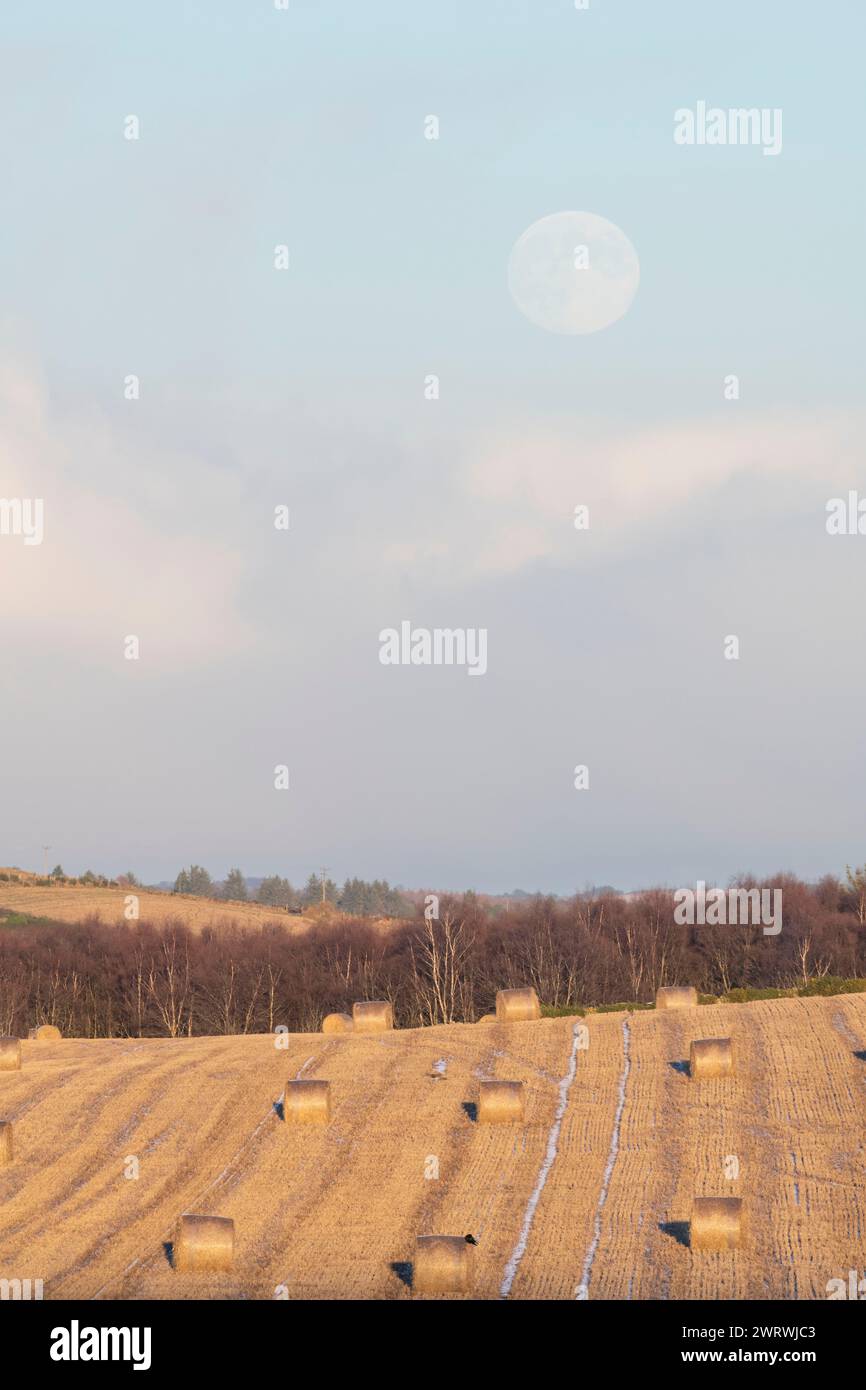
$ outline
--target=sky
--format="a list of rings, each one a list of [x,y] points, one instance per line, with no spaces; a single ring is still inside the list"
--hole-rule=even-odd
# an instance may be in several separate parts
[[[661,3],[555,0],[317,2],[313,0],[69,5],[8,0],[0,26],[0,147],[5,197],[0,229],[0,499],[43,499],[42,544],[0,533],[1,862],[40,868],[45,844],[51,864],[165,880],[189,862],[305,880],[312,869],[437,889],[574,891],[596,882],[627,889],[789,870],[811,878],[866,860],[863,605],[866,534],[828,535],[827,501],[866,491],[863,397],[863,7],[856,3]],[[527,319],[508,290],[512,247],[539,220],[568,210],[592,214],[619,228],[640,261],[640,283],[625,314],[594,333],[553,333]],[[465,666],[381,664],[381,631],[415,627],[486,630],[487,672],[474,679]],[[677,144],[674,113],[699,106],[781,111],[782,146]],[[588,506],[589,529],[574,528],[575,507]]]

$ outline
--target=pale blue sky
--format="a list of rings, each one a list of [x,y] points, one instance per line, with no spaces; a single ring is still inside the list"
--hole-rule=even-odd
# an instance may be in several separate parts
[[[0,155],[4,169],[2,363],[15,382],[4,398],[0,494],[45,496],[46,542],[26,555],[0,539],[6,649],[16,660],[0,679],[6,741],[0,859],[34,866],[46,840],[66,865],[167,877],[186,861],[305,876],[314,865],[423,886],[570,890],[591,880],[626,887],[788,868],[812,875],[863,859],[862,601],[866,537],[827,538],[825,499],[866,483],[863,455],[863,7],[854,3],[606,3],[364,3],[245,3],[10,4],[2,19]],[[524,321],[504,283],[510,247],[530,222],[567,208],[595,212],[621,226],[641,257],[641,286],[627,317],[597,335],[557,338]],[[387,669],[377,664],[379,630],[407,618],[427,625],[488,627],[489,675]],[[672,113],[695,103],[783,108],[783,152],[675,146]],[[576,538],[570,512],[597,489],[591,533]],[[283,797],[270,788],[273,764],[289,763],[293,788]],[[569,773],[578,761],[591,765],[591,792],[575,793]],[[141,633],[142,661],[122,662],[121,638]],[[269,526],[276,502],[293,508],[287,537]],[[741,634],[741,662],[722,661],[722,637]],[[274,244],[290,245],[291,271],[272,270]],[[441,375],[441,400],[423,401],[425,373]],[[741,376],[740,402],[721,399],[727,372]],[[141,401],[122,399],[126,373],[141,375]],[[123,118],[140,116],[141,140],[123,140]],[[439,142],[422,138],[428,113],[442,122]]]

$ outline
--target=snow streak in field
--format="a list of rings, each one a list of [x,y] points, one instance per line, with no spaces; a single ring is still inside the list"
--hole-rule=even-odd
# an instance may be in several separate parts
[[[601,1222],[602,1211],[606,1201],[609,1186],[619,1149],[619,1133],[626,1095],[626,1085],[630,1070],[630,1062],[629,1047],[630,1037],[628,1021],[623,1020],[623,1033],[624,1063],[619,1085],[619,1095],[611,1139],[611,1144],[596,1211],[593,1238],[587,1252],[583,1268],[581,1280],[576,1291],[576,1297],[580,1300],[588,1299],[589,1284],[594,1260],[600,1240]]]
[[[527,1204],[519,1237],[505,1270],[499,1296],[506,1298],[509,1294],[527,1245],[537,1207],[549,1173],[557,1156],[560,1131],[568,1100],[569,1091],[576,1075],[577,1055],[583,1024],[575,1024],[573,1030],[573,1041],[567,1070],[559,1085],[559,1098],[553,1124],[549,1133],[546,1152],[535,1187]]]

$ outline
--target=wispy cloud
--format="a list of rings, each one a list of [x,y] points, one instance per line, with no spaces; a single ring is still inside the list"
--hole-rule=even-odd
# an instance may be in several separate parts
[[[863,419],[828,415],[820,417],[734,416],[732,412],[697,423],[655,425],[635,430],[587,428],[577,420],[554,428],[515,424],[469,442],[443,481],[438,508],[425,507],[422,518],[404,516],[402,539],[385,547],[382,561],[397,568],[425,573],[435,582],[454,584],[473,578],[513,574],[538,561],[577,566],[602,561],[631,549],[640,537],[683,529],[731,484],[748,488],[752,514],[768,514],[778,519],[799,508],[819,483],[827,496],[864,478],[861,444],[866,434]],[[577,535],[574,528],[574,511],[579,504],[589,508],[590,531]]]

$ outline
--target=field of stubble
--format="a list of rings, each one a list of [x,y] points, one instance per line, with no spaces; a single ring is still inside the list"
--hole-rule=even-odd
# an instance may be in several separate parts
[[[167,1040],[24,1042],[22,1071],[0,1073],[0,1118],[14,1121],[16,1159],[0,1173],[0,1278],[43,1278],[45,1298],[275,1298],[372,1299],[409,1299],[415,1235],[472,1233],[478,1238],[474,1297],[628,1299],[825,1298],[827,1281],[863,1266],[866,1241],[866,996],[853,996],[589,1017],[587,1048],[577,1046],[573,1018],[503,1026],[455,1025],[369,1037],[294,1035],[284,1051],[268,1036]],[[237,1232],[232,1274],[178,1274],[166,1252],[178,1214],[187,1210],[233,1217]],[[686,1239],[691,1198],[707,1194],[743,1196],[752,1226],[743,1249],[722,1255],[691,1252]],[[285,1080],[299,1075],[331,1081],[333,1118],[327,1127],[285,1125],[279,1103]],[[526,1125],[480,1126],[472,1116],[479,1081],[489,1076],[526,1082]],[[731,1035],[740,1054],[736,1078],[695,1084],[684,1066],[693,1037]]]
[[[213,899],[136,889],[71,886],[46,887],[0,883],[0,909],[42,917],[58,922],[79,923],[95,917],[107,926],[124,922],[128,893],[138,895],[138,913],[141,920],[162,926],[168,922],[180,922],[194,932],[200,932],[203,928],[231,924],[259,929],[265,923],[278,921],[291,935],[309,930],[310,922],[308,918],[253,902],[220,902]]]

